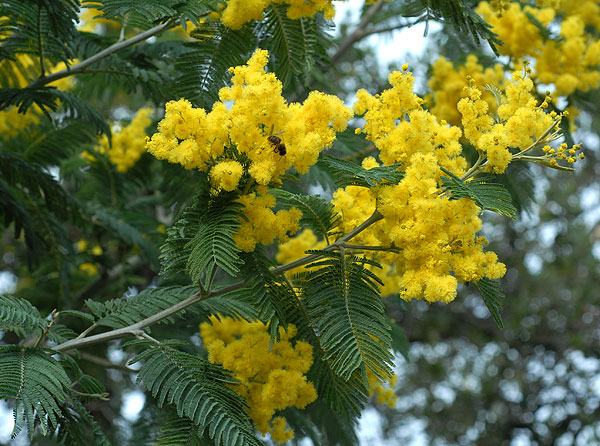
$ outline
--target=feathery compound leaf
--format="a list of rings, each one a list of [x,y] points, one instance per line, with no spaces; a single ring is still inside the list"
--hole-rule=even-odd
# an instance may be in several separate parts
[[[504,326],[501,315],[501,312],[505,298],[505,295],[502,289],[500,281],[482,278],[476,284],[486,305],[498,327],[503,328]]]
[[[472,200],[483,210],[489,210],[513,219],[517,217],[517,210],[512,201],[512,197],[510,193],[503,184],[491,182],[492,177],[488,176],[477,178],[469,182],[465,182],[443,167],[439,167],[448,177],[441,177],[445,188],[451,193],[453,199],[468,198]]]
[[[18,434],[26,424],[29,434],[33,436],[36,421],[38,421],[42,434],[46,435],[58,426],[58,420],[61,415],[61,406],[67,399],[66,391],[70,386],[70,380],[61,365],[45,352],[39,349],[27,349],[14,346],[0,346],[0,399],[16,399],[16,405],[14,411],[15,422],[14,435]]]
[[[273,189],[269,192],[276,197],[278,206],[288,209],[294,207],[302,211],[301,226],[304,227],[308,226],[320,239],[326,239],[328,235],[338,224],[339,216],[335,213],[333,205],[329,202],[317,196],[297,194],[290,193],[282,189]]]
[[[25,299],[18,298],[8,295],[0,295],[0,329],[24,334],[25,336],[37,330],[42,330],[46,327],[47,323],[40,315],[37,309]]]
[[[99,424],[82,403],[75,399],[71,399],[63,412],[64,420],[60,425],[57,435],[57,439],[65,446],[79,446],[83,445],[98,446],[111,446],[111,442],[103,431]]]
[[[228,446],[261,445],[254,435],[254,429],[246,413],[244,400],[229,387],[235,381],[221,368],[208,362],[197,355],[188,354],[164,345],[146,344],[146,348],[133,361],[144,362],[138,374],[138,382],[152,393],[161,408],[164,404],[174,404],[180,417],[188,417],[199,427],[200,434],[207,434],[218,445]]]
[[[198,428],[190,419],[178,417],[176,411],[169,411],[166,417],[160,426],[159,434],[156,440],[156,446],[202,446],[207,444],[201,440]]]
[[[85,6],[98,9],[103,11],[103,17],[115,20],[122,21],[123,25],[145,28],[152,26],[155,22],[167,19],[176,16],[178,12],[174,7],[176,4],[181,3],[181,0],[145,0],[141,2],[138,0],[104,0],[100,1],[92,0],[85,2]]]
[[[185,97],[195,105],[210,108],[214,101],[218,99],[218,90],[226,84],[230,77],[229,68],[245,64],[251,52],[255,47],[255,39],[250,29],[246,27],[239,30],[231,30],[218,23],[210,22],[201,25],[191,34],[200,41],[187,44],[188,51],[177,58],[175,68],[178,74],[174,84],[173,97]]]
[[[324,36],[320,28],[317,18],[303,18],[296,20],[291,19],[287,16],[286,7],[280,5],[269,7],[266,11],[263,20],[256,26],[259,40],[259,47],[269,50],[274,72],[286,87],[293,81],[303,83],[311,72],[320,61],[326,58],[326,54],[323,43]]]
[[[103,302],[98,302],[91,300],[86,300],[86,305],[97,319],[96,324],[100,326],[106,326],[112,328],[118,328],[127,326],[140,321],[176,304],[189,297],[197,290],[194,287],[188,286],[186,287],[172,287],[150,288],[144,290],[135,296],[129,298],[125,298],[110,300]],[[172,323],[176,319],[172,316],[161,321],[165,323]],[[179,316],[186,312],[183,309]]]
[[[319,164],[323,166],[331,175],[335,183],[340,187],[345,187],[350,185],[368,187],[373,187],[382,184],[395,184],[401,181],[404,176],[404,174],[398,170],[399,165],[382,166],[369,169],[365,169],[359,165],[349,161],[344,161],[328,157],[320,159]]]
[[[217,269],[221,269],[234,278],[239,271],[239,266],[243,263],[238,255],[240,251],[232,238],[239,225],[241,204],[230,200],[210,203],[208,208],[200,215],[195,236],[184,246],[189,255],[186,264],[186,269],[194,283],[199,283],[207,290]]]
[[[391,371],[392,359],[390,326],[378,288],[379,278],[365,268],[366,260],[342,254],[321,251],[325,259],[308,266],[314,269],[308,273],[303,289],[307,308],[311,319],[315,324],[325,354],[324,359],[330,363],[333,370],[348,381],[357,370],[362,374],[367,369],[383,379]]]

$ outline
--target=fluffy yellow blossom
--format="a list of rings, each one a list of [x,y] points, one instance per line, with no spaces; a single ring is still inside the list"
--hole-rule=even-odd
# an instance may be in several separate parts
[[[397,383],[397,375],[392,374],[387,382],[383,382],[374,374],[369,370],[367,370],[367,376],[370,395],[374,398],[376,403],[379,404],[394,408],[397,400],[394,388]]]
[[[312,91],[303,103],[287,103],[282,94],[282,84],[273,73],[265,72],[269,52],[257,49],[246,65],[231,68],[232,75],[231,86],[220,89],[219,96],[222,102],[216,102],[209,114],[203,109],[193,107],[191,103],[184,99],[167,103],[165,117],[159,124],[158,130],[147,144],[148,151],[158,158],[180,164],[189,169],[209,170],[212,164],[233,157],[244,166],[252,180],[259,185],[278,183],[285,172],[292,168],[303,174],[316,162],[321,151],[330,146],[335,139],[336,133],[345,129],[352,114],[338,97]],[[229,149],[225,154],[225,146]]]
[[[530,6],[522,6],[514,2],[500,15],[486,2],[480,3],[477,10],[492,26],[492,31],[498,34],[503,43],[498,49],[502,53],[517,58],[528,58],[534,60],[538,80],[545,84],[554,84],[558,96],[570,95],[576,91],[589,91],[600,86],[600,40],[597,36],[597,31],[600,26],[600,5],[594,1],[553,1],[538,2],[538,7]],[[532,22],[531,17],[551,32],[559,29],[559,38],[547,38],[542,30]],[[554,20],[560,14],[561,20]],[[586,26],[597,29],[586,29]]]
[[[285,242],[289,237],[300,229],[299,221],[302,216],[302,212],[295,208],[273,212],[276,202],[274,197],[267,193],[251,193],[240,197],[239,201],[244,207],[242,212],[245,218],[241,221],[240,226],[234,237],[236,244],[242,251],[249,252],[253,251],[258,243],[265,244],[269,244],[273,242],[277,239],[281,242]]]
[[[457,103],[464,95],[464,88],[468,86],[468,79],[481,89],[487,86],[502,88],[504,81],[504,70],[500,63],[486,69],[479,63],[476,55],[469,55],[464,64],[454,66],[452,62],[443,57],[436,60],[431,67],[431,76],[427,84],[431,92],[427,99],[430,104],[430,111],[438,118],[446,121],[454,125],[459,125],[461,121],[461,116],[457,108]],[[496,101],[491,91],[482,90],[483,98],[487,103],[490,110],[496,110]]]
[[[281,265],[298,259],[306,255],[307,250],[321,249],[325,247],[326,244],[324,240],[319,241],[317,237],[311,229],[305,229],[297,235],[283,243],[279,244],[276,259]],[[293,269],[286,272],[286,277],[291,278],[296,274],[304,271],[304,267],[301,266]]]
[[[112,142],[110,145],[107,137],[103,135],[98,146],[94,147],[96,151],[107,155],[111,163],[116,166],[117,170],[122,173],[127,172],[139,159],[145,151],[146,141],[147,136],[145,130],[151,123],[152,108],[146,107],[139,109],[129,124],[119,130],[112,133]]]
[[[466,97],[459,101],[458,108],[461,114],[465,137],[482,153],[487,157],[486,168],[495,173],[503,173],[514,156],[508,148],[519,150],[527,150],[550,129],[557,124],[555,117],[538,105],[538,101],[534,95],[534,84],[530,78],[519,73],[515,73],[512,79],[501,93],[501,102],[497,108],[497,113],[490,113],[488,103],[482,99],[482,93],[477,87],[471,86],[466,88]]]
[[[221,161],[210,170],[210,177],[212,185],[219,190],[232,191],[236,189],[243,173],[243,167],[239,162],[231,160]]]
[[[276,416],[276,413],[290,407],[303,409],[309,404],[316,400],[317,395],[313,384],[307,380],[306,375],[313,362],[312,349],[311,345],[302,341],[291,342],[296,335],[296,327],[288,324],[287,331],[279,329],[280,340],[272,344],[267,326],[260,322],[251,322],[224,317],[219,318],[211,317],[210,323],[201,323],[200,334],[208,352],[209,361],[218,364],[231,371],[239,383],[234,386],[235,391],[248,401],[249,414],[258,430],[263,434],[270,433],[273,440],[279,444],[293,439],[294,433],[283,416]]]
[[[82,10],[78,27],[80,31],[93,33],[97,31],[98,26],[104,26],[109,27],[115,29],[119,29],[119,24],[117,21],[109,19],[103,17],[103,13],[101,10],[93,8],[86,8]]]
[[[444,122],[439,122],[435,116],[422,108],[422,99],[413,93],[414,79],[412,73],[395,71],[389,75],[390,88],[375,97],[364,90],[358,90],[355,112],[364,115],[365,123],[362,130],[379,151],[379,158],[387,165],[394,163],[406,164],[414,153],[434,153],[442,166],[457,174],[461,173],[466,167],[466,162],[460,155],[462,149],[460,144],[461,130],[457,127],[449,126]]]
[[[544,43],[544,38],[539,29],[529,18],[528,14],[532,15],[541,25],[547,26],[554,20],[556,12],[553,8],[539,8],[528,6],[522,7],[516,2],[511,2],[509,6],[500,14],[487,2],[484,1],[479,4],[476,10],[492,27],[492,31],[496,33],[502,42],[498,49],[502,53],[516,58],[520,58],[530,55],[532,50],[540,48]]]
[[[85,262],[79,265],[79,270],[89,276],[93,276],[97,274],[98,272],[98,267],[93,263],[89,262]]]
[[[264,11],[270,6],[283,5],[287,5],[287,16],[291,19],[297,19],[312,16],[318,13],[322,12],[327,19],[332,19],[335,12],[333,5],[332,0],[227,0],[227,4],[221,15],[221,20],[223,24],[233,29],[238,29],[248,22],[261,19]]]

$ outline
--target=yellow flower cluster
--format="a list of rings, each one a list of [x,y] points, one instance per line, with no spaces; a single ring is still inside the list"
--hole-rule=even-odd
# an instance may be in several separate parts
[[[138,110],[132,119],[130,123],[121,129],[112,133],[112,143],[110,145],[107,137],[103,135],[98,145],[94,149],[96,152],[107,155],[111,163],[116,166],[118,172],[124,173],[128,171],[139,159],[145,151],[146,140],[147,138],[145,130],[151,123],[152,108],[145,107]],[[92,160],[94,159],[85,152],[82,155],[85,159]]]
[[[492,26],[492,30],[497,33],[503,44],[499,47],[499,51],[514,58],[529,58],[535,61],[537,77],[541,83],[556,85],[556,95],[563,96],[569,95],[577,91],[587,91],[600,86],[600,40],[597,36],[597,31],[600,27],[600,6],[596,1],[568,2],[544,2],[537,7],[531,6],[521,6],[516,2],[510,4],[501,15],[487,2],[480,3],[477,10]],[[531,21],[531,16],[550,31],[556,26],[560,30],[558,39],[548,39],[540,29]],[[586,29],[586,25],[596,29],[595,31]],[[556,19],[559,14],[562,18],[558,24]]]
[[[232,29],[239,29],[245,24],[251,21],[260,19],[262,17],[264,10],[270,6],[287,5],[287,16],[291,19],[298,19],[304,17],[308,17],[316,14],[322,12],[327,19],[332,19],[335,12],[333,5],[332,0],[227,0],[226,6],[222,12],[221,17],[222,23]]]
[[[411,73],[394,72],[389,77],[391,88],[374,97],[364,91],[359,92],[354,111],[365,116],[364,132],[379,150],[383,164],[400,163],[406,175],[398,185],[369,189],[352,186],[334,192],[333,203],[342,218],[341,231],[346,232],[372,214],[376,207],[384,218],[361,233],[352,241],[357,244],[398,248],[398,252],[379,252],[369,254],[386,266],[383,272],[384,290],[398,292],[405,299],[424,298],[428,301],[449,302],[455,298],[458,281],[475,281],[483,277],[496,278],[503,276],[505,269],[494,253],[482,251],[486,240],[476,235],[482,224],[479,218],[479,208],[470,199],[452,200],[442,193],[440,178],[443,174],[440,165],[458,175],[463,175],[467,166],[465,159],[461,156],[460,129],[438,121],[434,116],[422,108],[420,99],[412,91],[413,81]],[[372,167],[372,161],[366,161],[365,168]]]
[[[397,383],[397,375],[392,374],[387,382],[382,382],[377,376],[367,369],[367,376],[370,395],[374,398],[375,402],[379,404],[394,408],[397,401],[397,397],[394,388]]]
[[[482,153],[487,157],[487,169],[495,173],[503,173],[513,158],[510,148],[526,151],[530,148],[551,129],[556,128],[560,121],[554,112],[548,113],[543,108],[548,106],[547,100],[539,104],[534,95],[534,85],[532,80],[526,75],[515,73],[511,82],[508,82],[501,98],[502,102],[498,106],[496,114],[490,113],[488,104],[482,97],[481,90],[474,86],[466,87],[466,97],[460,100],[458,104],[458,109],[462,115],[462,121],[465,137]]]
[[[275,197],[269,194],[266,191],[262,190],[257,193],[251,193],[240,197],[239,202],[244,205],[243,213],[245,217],[241,222],[238,231],[234,236],[234,240],[239,248],[243,251],[248,252],[254,251],[257,243],[266,244],[271,244],[276,238],[281,242],[285,242],[288,238],[290,234],[297,232],[300,228],[299,222],[302,215],[301,211],[295,208],[273,212],[276,202]]]
[[[7,82],[6,87],[21,88],[25,87],[39,76],[39,62],[31,56],[27,54],[18,54],[14,61],[7,59],[0,61],[0,71],[4,72]],[[40,123],[41,111],[38,107],[34,105],[24,114],[18,112],[18,108],[13,106],[6,109],[0,112],[0,135],[5,138],[10,138],[15,136],[27,128]],[[66,77],[48,84],[64,91],[71,89],[74,85],[74,81],[72,77]],[[49,68],[48,74],[63,70],[67,67],[63,61]],[[70,64],[78,62],[74,60]]]
[[[291,342],[296,334],[296,328],[289,324],[286,331],[280,328],[280,340],[272,344],[267,326],[260,322],[251,322],[224,317],[219,318],[211,317],[211,322],[200,324],[200,334],[208,352],[209,362],[221,365],[232,373],[239,382],[234,388],[248,403],[250,416],[261,433],[270,433],[273,440],[277,443],[284,443],[293,438],[294,434],[283,416],[276,416],[276,413],[290,407],[302,409],[317,399],[317,394],[313,384],[307,380],[306,375],[313,362],[312,349],[311,345],[302,341]]]
[[[479,62],[477,56],[470,54],[464,64],[455,66],[448,59],[441,57],[435,61],[431,68],[431,76],[427,84],[431,92],[426,99],[430,106],[430,111],[438,118],[446,121],[454,125],[459,125],[461,121],[461,116],[457,108],[457,103],[464,94],[464,88],[468,86],[468,77],[477,86],[482,89],[487,86],[502,88],[504,84],[504,69],[501,64],[496,64],[492,67],[484,68]],[[482,98],[487,102],[490,111],[494,111],[497,105],[493,93],[488,90],[482,90]]]
[[[466,166],[466,162],[460,155],[462,148],[459,142],[461,132],[459,128],[446,125],[422,107],[423,100],[413,93],[414,79],[412,73],[395,71],[389,75],[389,81],[392,87],[375,96],[362,89],[357,92],[357,99],[354,109],[357,114],[364,114],[365,123],[362,130],[379,151],[379,158],[387,165],[394,163],[408,164],[415,153],[433,153],[441,166],[457,174],[461,174]]]
[[[304,174],[316,162],[320,152],[332,144],[337,132],[345,130],[351,113],[339,98],[314,91],[310,93],[304,104],[294,103],[288,104],[282,95],[282,84],[273,73],[265,72],[269,52],[257,49],[246,65],[230,69],[233,75],[230,87],[222,88],[219,93],[220,101],[215,103],[208,114],[201,108],[194,108],[188,100],[183,100],[167,102],[165,117],[159,124],[158,130],[147,144],[148,151],[158,158],[180,164],[189,169],[195,168],[205,172],[223,160],[233,160],[243,165],[251,180],[262,186],[279,182],[282,175],[291,167]],[[233,191],[237,185],[234,180],[242,177],[237,166],[226,164],[210,177],[215,187]]]
[[[283,264],[293,261],[305,255],[307,250],[321,249],[325,247],[326,244],[324,240],[319,241],[317,237],[311,229],[305,229],[294,237],[279,245],[276,257],[276,261]],[[289,270],[286,274],[287,278],[292,278],[294,275],[304,271],[304,267],[302,266]]]

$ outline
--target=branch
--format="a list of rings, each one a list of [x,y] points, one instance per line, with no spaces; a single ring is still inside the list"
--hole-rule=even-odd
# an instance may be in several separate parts
[[[335,54],[331,57],[332,64],[337,63],[342,56],[357,42],[363,38],[366,29],[374,15],[378,13],[384,5],[384,0],[379,0],[369,8],[353,32],[342,42]]]
[[[60,71],[44,76],[30,84],[27,88],[38,88],[58,80],[84,71],[87,67],[104,58],[120,50],[136,44],[152,36],[161,32],[170,26],[173,22],[171,19],[136,35],[126,40],[120,41],[110,46],[77,64]]]
[[[127,336],[145,336],[144,328],[181,311],[202,300],[237,290],[244,287],[245,281],[242,281],[208,292],[199,291],[180,302],[132,325],[87,337],[83,336],[67,341],[51,348],[58,352],[62,352],[116,339]],[[366,220],[347,234],[341,237],[333,243],[324,248],[324,251],[330,251],[338,248],[342,246],[348,241],[375,223],[384,218],[376,209],[373,214]],[[320,258],[321,254],[311,254],[302,258],[277,267],[270,268],[273,274],[281,274],[287,271],[309,263]]]

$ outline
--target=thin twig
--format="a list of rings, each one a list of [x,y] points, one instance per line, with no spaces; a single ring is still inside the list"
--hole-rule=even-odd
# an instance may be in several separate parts
[[[380,0],[371,6],[364,15],[359,23],[352,33],[341,43],[338,49],[331,59],[333,65],[335,65],[348,50],[357,42],[362,39],[366,29],[372,19],[381,9],[384,5],[384,0]]]
[[[136,373],[137,371],[136,369],[129,367],[124,363],[118,364],[112,362],[107,359],[91,354],[85,352],[81,352],[80,355],[83,360],[87,361],[105,368],[109,368],[126,372],[132,373]]]
[[[120,41],[110,46],[88,58],[72,66],[60,71],[44,76],[30,84],[27,88],[37,88],[46,85],[55,81],[84,71],[87,67],[108,56],[122,49],[129,47],[147,39],[148,38],[157,34],[168,28],[173,23],[172,19],[140,33],[126,40]]]

